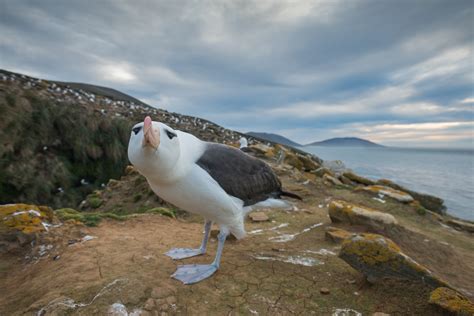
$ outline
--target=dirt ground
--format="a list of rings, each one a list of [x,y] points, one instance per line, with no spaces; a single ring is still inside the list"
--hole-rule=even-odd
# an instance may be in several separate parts
[[[409,207],[393,201],[381,204],[364,194],[324,185],[318,180],[308,182],[282,176],[286,188],[304,196],[304,201],[295,203],[297,209],[292,211],[267,210],[270,221],[255,223],[248,221],[246,225],[248,235],[244,240],[226,242],[220,270],[209,279],[194,285],[185,285],[169,277],[180,263],[211,263],[218,243],[211,237],[207,254],[175,262],[163,254],[173,247],[197,247],[202,239],[203,224],[198,216],[174,219],[154,214],[139,215],[123,222],[108,219],[95,228],[75,225],[64,225],[55,229],[50,238],[43,240],[43,248],[35,247],[35,251],[43,250],[43,256],[25,258],[11,255],[3,255],[0,259],[0,315],[104,315],[118,302],[132,315],[280,315],[370,315],[376,311],[396,315],[442,315],[439,311],[427,303],[431,289],[421,284],[399,281],[387,281],[373,285],[367,283],[359,273],[337,257],[339,246],[325,239],[325,228],[331,224],[327,211],[327,202],[336,197],[389,212],[410,229],[410,233],[392,237],[406,253],[467,293],[474,293],[472,236],[441,226],[428,217],[414,214]]]

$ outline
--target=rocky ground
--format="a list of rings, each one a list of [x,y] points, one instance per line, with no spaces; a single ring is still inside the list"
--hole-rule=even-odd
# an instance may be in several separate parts
[[[47,206],[20,204],[0,205],[0,315],[275,315],[301,314],[328,315],[473,315],[474,281],[474,224],[445,215],[443,200],[408,190],[388,180],[374,180],[363,178],[346,169],[341,162],[328,162],[301,151],[253,138],[246,152],[269,163],[282,180],[284,188],[303,197],[303,201],[292,201],[295,207],[282,211],[262,209],[250,214],[246,223],[247,237],[241,241],[227,240],[220,270],[211,278],[195,285],[184,285],[169,277],[181,262],[172,260],[163,254],[173,247],[195,247],[199,245],[203,229],[202,219],[166,203],[152,193],[144,179],[131,167],[126,168],[122,177],[89,194],[75,209],[52,209]],[[100,122],[114,117],[130,125],[150,114],[173,127],[190,132],[203,139],[236,146],[241,134],[221,127],[208,121],[152,108],[132,98],[120,99],[121,94],[111,89],[46,81],[0,70],[0,104],[9,118],[1,121],[4,131],[1,150],[3,162],[17,161],[22,148],[25,163],[18,164],[18,170],[39,179],[38,188],[43,187],[49,173],[44,173],[46,162],[58,160],[63,146],[46,143],[38,145],[34,132],[27,134],[31,139],[31,148],[25,149],[23,136],[17,137],[20,147],[10,135],[17,120],[51,101],[54,109],[75,108],[92,122]],[[215,226],[207,254],[181,261],[185,263],[209,263],[215,255],[217,230]],[[69,190],[84,191],[82,175],[77,173],[78,187],[61,185],[54,194],[56,202]],[[88,154],[90,162],[103,161],[107,156]],[[28,169],[30,157],[39,163]],[[115,147],[121,152],[125,150],[125,142]],[[11,171],[10,178],[20,173]],[[45,175],[38,177],[38,169]],[[4,192],[12,189],[5,185]]]
[[[284,162],[267,159],[281,178],[285,188],[301,195],[305,200],[294,202],[294,209],[284,211],[266,210],[246,222],[248,236],[241,241],[230,240],[226,243],[221,268],[214,277],[194,285],[184,285],[169,277],[181,262],[172,260],[163,254],[173,246],[194,247],[200,243],[203,228],[200,217],[178,212],[178,217],[141,213],[118,220],[104,219],[95,227],[88,227],[71,218],[39,235],[32,246],[13,248],[1,254],[0,315],[34,314],[39,315],[62,315],[66,314],[89,315],[166,315],[170,314],[265,315],[309,314],[322,315],[371,315],[378,312],[393,315],[443,315],[444,311],[430,300],[430,293],[437,288],[452,288],[461,299],[461,308],[468,316],[473,306],[465,297],[474,298],[474,247],[472,233],[445,225],[443,217],[429,211],[419,212],[419,206],[373,193],[361,185],[339,185],[328,181],[330,170],[322,176],[300,170]],[[135,203],[155,208],[162,203],[153,197],[134,198],[130,193],[141,177],[130,167],[120,181],[113,181],[103,190],[93,195],[102,201],[96,212],[112,212],[120,200],[121,207],[129,209]],[[182,263],[208,263],[214,258],[216,242],[214,233],[207,255],[183,260]],[[368,247],[366,242],[388,238],[394,241],[382,241],[381,248]],[[444,306],[460,308],[451,301]],[[85,202],[83,207],[87,212],[92,207]],[[344,241],[341,247],[336,228]],[[380,234],[362,235],[367,232]]]

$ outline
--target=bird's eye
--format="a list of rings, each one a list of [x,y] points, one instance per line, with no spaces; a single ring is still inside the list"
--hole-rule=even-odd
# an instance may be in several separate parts
[[[138,133],[139,133],[142,128],[143,127],[139,126],[132,129],[132,130],[136,136]]]
[[[177,134],[174,133],[168,130],[166,130],[166,133],[169,139],[172,139],[173,137],[177,137]]]

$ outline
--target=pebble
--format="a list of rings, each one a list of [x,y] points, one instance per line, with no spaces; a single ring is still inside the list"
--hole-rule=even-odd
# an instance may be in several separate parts
[[[249,215],[250,219],[254,222],[259,222],[268,221],[269,219],[269,217],[263,212],[254,212]]]
[[[320,293],[324,295],[326,295],[330,294],[330,290],[327,288],[324,287],[320,289]]]
[[[389,316],[391,315],[386,313],[380,312],[376,312],[371,315],[373,316]]]

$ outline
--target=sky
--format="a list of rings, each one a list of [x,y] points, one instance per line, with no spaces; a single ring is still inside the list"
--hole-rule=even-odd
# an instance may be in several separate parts
[[[357,136],[387,145],[411,147],[474,147],[474,0],[353,0],[275,1],[126,1],[108,0],[86,1],[50,1],[0,0],[0,68],[46,79],[88,83],[111,87],[131,95],[153,106],[175,112],[205,118],[225,127],[243,132],[253,131],[277,133],[303,144],[332,137]]]

